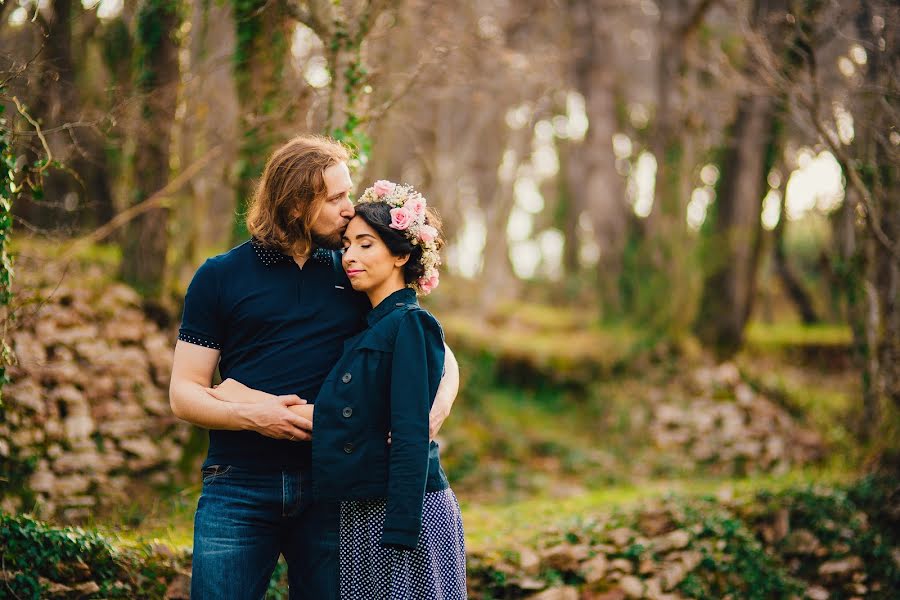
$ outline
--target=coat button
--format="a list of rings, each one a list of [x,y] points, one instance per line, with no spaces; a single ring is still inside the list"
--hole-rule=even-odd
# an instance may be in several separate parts
[[[353,412],[352,408],[350,407],[347,407],[343,408],[342,413],[343,417],[348,418],[352,416]]]
[[[353,452],[354,447],[352,443],[349,442],[345,444],[343,449],[345,453],[349,454]]]
[[[344,384],[348,383],[351,381],[352,377],[351,373],[348,372],[343,375],[341,379]]]

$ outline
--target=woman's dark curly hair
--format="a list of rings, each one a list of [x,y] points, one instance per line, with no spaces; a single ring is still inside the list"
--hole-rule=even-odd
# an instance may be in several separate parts
[[[404,232],[390,227],[392,220],[390,212],[391,206],[384,202],[368,202],[359,204],[355,208],[355,214],[360,217],[377,233],[393,256],[410,256],[404,267],[404,281],[408,284],[416,281],[424,275],[425,269],[422,263],[422,247],[411,242]],[[438,230],[438,236],[434,239],[439,251],[444,243],[441,233],[441,221],[437,213],[427,207],[425,223]]]

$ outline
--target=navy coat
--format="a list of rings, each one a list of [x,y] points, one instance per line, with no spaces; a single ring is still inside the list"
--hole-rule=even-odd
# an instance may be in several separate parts
[[[343,354],[329,374],[315,401],[312,454],[314,496],[321,500],[388,499],[382,544],[404,548],[415,548],[421,528],[424,493],[448,488],[448,482],[440,465],[438,445],[429,441],[429,413],[443,373],[445,352],[442,329],[434,317],[419,306],[413,289],[405,288],[390,295],[367,315],[368,328],[345,342]],[[387,443],[388,431],[391,435],[391,445]]]

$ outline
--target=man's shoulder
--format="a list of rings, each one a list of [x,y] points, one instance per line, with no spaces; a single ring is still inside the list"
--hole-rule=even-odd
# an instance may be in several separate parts
[[[205,262],[217,268],[235,266],[246,266],[247,262],[254,256],[253,248],[249,240],[238,245],[223,253],[209,257]]]

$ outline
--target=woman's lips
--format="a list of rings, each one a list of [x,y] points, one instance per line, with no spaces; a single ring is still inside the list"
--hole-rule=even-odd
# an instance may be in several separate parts
[[[353,277],[363,272],[363,270],[347,270],[346,273],[348,277]]]

